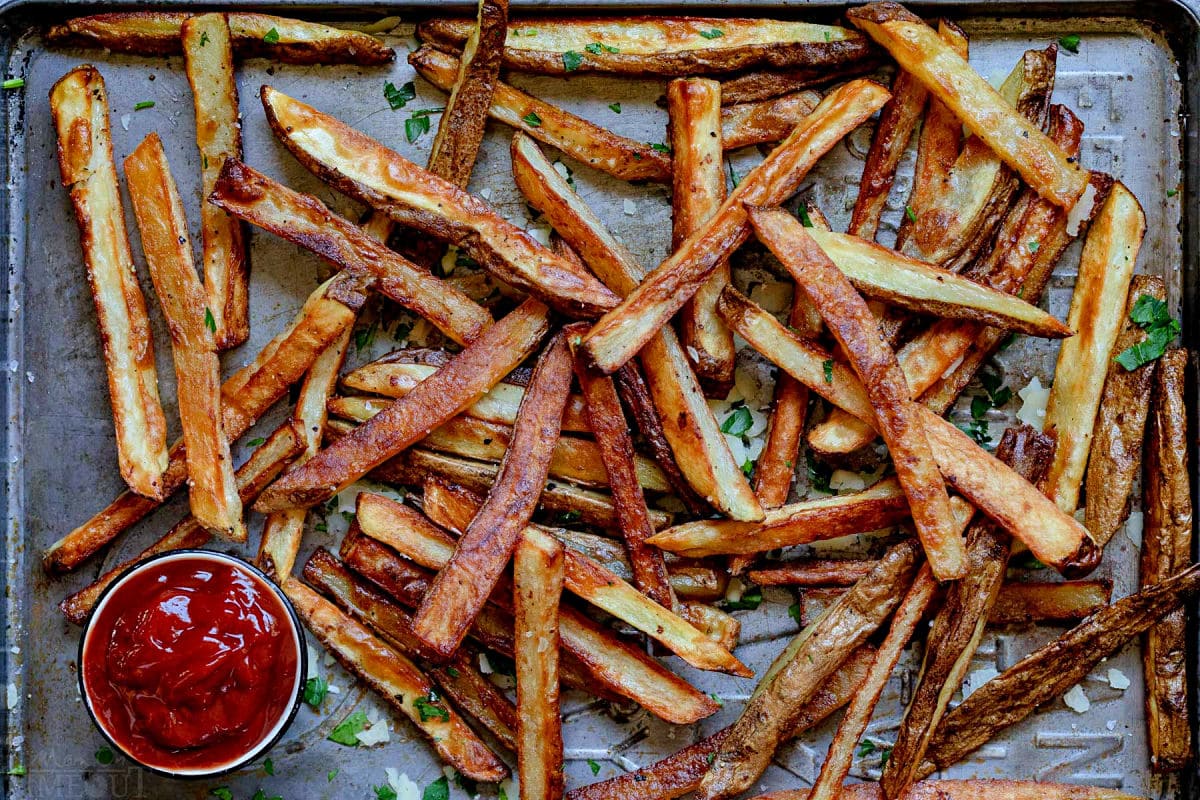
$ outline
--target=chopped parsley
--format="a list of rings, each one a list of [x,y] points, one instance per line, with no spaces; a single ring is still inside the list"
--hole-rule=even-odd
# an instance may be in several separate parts
[[[1040,248],[1040,243],[1031,239],[1027,244],[1027,247],[1030,253],[1036,254]]]
[[[209,41],[209,36],[207,31],[203,31],[201,35],[199,42],[199,46],[205,46]]]
[[[16,764],[8,771],[8,775],[16,777],[22,777],[26,775],[27,771],[25,766],[21,764]]]
[[[277,44],[280,40],[280,35],[276,28],[272,27],[263,37],[263,42],[267,44]]]
[[[365,712],[361,710],[356,710],[335,727],[327,738],[331,741],[350,747],[356,747],[358,743],[357,734],[365,730],[368,721]]]
[[[340,769],[336,768],[327,772],[327,782],[332,782],[336,778],[340,771]]]
[[[216,331],[216,325],[214,316],[212,313],[210,308],[206,307],[204,315],[204,325],[210,332],[215,333]]]
[[[580,520],[582,515],[580,511],[576,510],[562,511],[558,516],[558,521],[563,524],[568,524]]]
[[[378,321],[373,321],[365,328],[361,328],[354,333],[354,340],[356,352],[360,353],[365,349],[369,348],[374,340],[378,326]]]
[[[1009,567],[1027,570],[1035,570],[1046,569],[1046,565],[1041,562],[1031,551],[1026,550],[1011,557],[1009,563]]]
[[[137,111],[152,108],[156,105],[155,101],[140,101],[134,104],[134,110]]]
[[[591,771],[594,776],[598,774],[601,768],[601,765],[593,759],[587,759],[587,764]]]
[[[798,625],[802,625],[802,611],[799,603],[793,603],[788,608],[788,614]]]
[[[1176,196],[1179,192],[1178,188],[1174,188],[1166,190],[1166,196],[1169,198]],[[9,88],[6,85],[5,88]]]
[[[1066,50],[1074,54],[1078,54],[1081,38],[1079,34],[1070,34],[1059,38],[1058,42]]]
[[[411,81],[398,88],[390,81],[385,83],[383,93],[389,105],[392,110],[399,110],[416,97],[415,84]]]
[[[1181,331],[1180,323],[1171,317],[1166,302],[1149,295],[1143,294],[1136,300],[1129,314],[1129,320],[1147,333],[1145,340],[1137,343],[1118,354],[1114,360],[1128,371],[1132,371],[1162,356],[1169,345]]]
[[[876,752],[877,748],[875,744],[868,740],[865,739],[860,742],[855,754],[860,758]]]
[[[450,716],[449,711],[445,708],[435,704],[439,701],[437,695],[432,692],[428,697],[419,697],[414,700],[414,707],[417,711],[422,722],[435,718],[444,721],[450,721]]]
[[[460,672],[456,668],[452,667],[447,667],[446,670],[447,674],[452,678],[456,678],[460,677]]]
[[[252,797],[251,800],[283,800],[282,796],[276,795],[268,797],[263,789],[259,788]]]
[[[319,708],[325,697],[328,691],[328,683],[324,677],[318,675],[307,680],[304,688],[303,697],[304,702],[315,709]]]
[[[210,791],[210,795],[222,800],[233,800],[233,796],[231,790],[226,786],[222,786],[214,788]]]
[[[814,228],[815,226],[805,205],[801,204],[798,208],[798,216],[803,226],[807,228]]]
[[[612,54],[616,54],[621,51],[617,48],[598,42],[592,42],[585,46],[585,50],[589,53],[598,55],[605,52]]]
[[[449,787],[447,778],[443,776],[426,787],[422,796],[422,800],[448,800],[449,796]]]
[[[609,104],[608,108],[614,112],[618,114],[622,113],[622,107],[620,102],[616,102]]]
[[[22,88],[25,86],[25,79],[21,78],[11,78],[9,79],[5,79],[0,85],[5,90],[14,90]]]
[[[565,71],[569,72],[577,70],[581,65],[584,57],[578,52],[569,50],[562,53],[562,60]]]
[[[761,587],[754,586],[746,589],[738,600],[724,600],[721,604],[726,610],[753,610],[758,608],[761,604],[763,599]]]
[[[114,758],[114,754],[111,748],[104,746],[95,752],[95,758],[97,762],[103,765],[113,764]]]
[[[744,405],[737,408],[725,419],[720,428],[723,433],[729,434],[735,436],[741,436],[750,430],[753,425],[753,419],[750,410]]]
[[[914,211],[911,206],[906,204],[905,207],[905,214],[908,220],[913,223],[917,223],[917,217]]]
[[[720,707],[724,707],[724,703],[723,699],[713,692],[709,692],[709,697]]]
[[[824,380],[828,384],[833,384],[833,375],[834,359],[827,359],[823,361]]]
[[[261,437],[257,437],[250,440],[245,444],[250,447],[256,447],[261,445],[265,443],[265,438]]]
[[[706,39],[712,40],[724,36],[724,32],[717,28],[711,28],[713,29],[698,31],[699,35]]]
[[[750,478],[753,474],[755,466],[755,462],[748,458],[741,466],[741,470],[746,477]]]
[[[266,774],[270,776],[274,776],[275,774],[274,766],[273,762],[271,758],[267,758],[264,762],[263,767]]]
[[[739,186],[741,177],[736,174],[733,167],[732,162],[727,162],[730,179],[732,186],[735,190]]]
[[[525,115],[521,120],[532,127],[541,127],[542,121],[538,114],[532,111]]]
[[[384,785],[372,787],[375,794],[376,800],[397,800],[398,796],[396,791],[389,785]]]
[[[655,151],[669,155],[673,152],[670,146],[664,143],[649,143],[649,146]]]
[[[807,475],[811,487],[816,490],[824,493],[837,494],[837,491],[831,488],[830,483],[832,473],[832,469],[826,465],[814,459],[810,451],[806,456]]]

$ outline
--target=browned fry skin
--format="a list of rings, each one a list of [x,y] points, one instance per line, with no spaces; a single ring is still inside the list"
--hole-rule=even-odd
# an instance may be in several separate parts
[[[913,520],[935,575],[940,580],[956,579],[964,575],[963,546],[950,510],[949,498],[927,441],[916,420],[906,380],[893,353],[880,336],[877,323],[863,299],[794,217],[780,210],[771,211],[751,208],[747,211],[759,237],[791,273],[798,286],[804,290],[849,359],[866,390],[909,504]]]
[[[1079,622],[1107,605],[1111,598],[1112,582],[1108,580],[1087,580],[1056,583],[1026,582],[1010,582],[1002,585],[988,619],[990,625],[1018,625],[1036,623]]]
[[[190,508],[197,521],[215,534],[235,542],[246,542],[247,533],[237,492],[229,444],[222,429],[220,414],[220,366],[203,290],[194,266],[186,216],[158,135],[151,133],[125,161],[126,175],[147,263],[170,332],[178,390],[178,404],[186,451]]]
[[[387,64],[394,60],[395,52],[373,36],[310,22],[249,12],[234,12],[227,15],[234,51],[241,57],[261,56],[285,63],[306,64],[331,64],[350,63],[368,66]],[[111,51],[142,55],[170,55],[183,51],[180,34],[184,22],[192,15],[186,12],[149,11],[108,13],[76,18],[52,27],[48,33],[49,41],[100,47]],[[269,35],[272,30],[278,35],[274,42],[268,42]]]
[[[237,89],[233,61],[232,38],[225,14],[200,14],[186,19],[181,27],[185,66],[192,92],[196,123],[196,142],[201,155],[202,195],[209,195],[226,159],[241,159],[243,154]],[[215,338],[219,349],[227,350],[244,343],[249,336],[249,267],[242,223],[211,204],[201,204],[204,286],[208,295],[207,305],[215,324]]]
[[[1187,411],[1184,400],[1186,390],[1189,355],[1185,349],[1171,349],[1161,357],[1154,386],[1154,404],[1147,446],[1143,509],[1145,517],[1142,541],[1140,580],[1143,587],[1154,585],[1185,569],[1191,561],[1192,535],[1192,510],[1188,464]],[[1192,761],[1187,669],[1187,621],[1185,608],[1175,608],[1144,634],[1143,662],[1146,685],[1146,718],[1152,771],[1160,773],[1179,771]]]
[[[784,737],[817,689],[886,618],[900,601],[899,587],[907,585],[916,571],[920,558],[920,546],[912,540],[905,540],[891,548],[872,572],[861,580],[816,624],[793,639],[765,674],[703,779],[697,796],[706,800],[720,800],[737,796],[751,786],[763,773]]]
[[[548,474],[551,453],[560,436],[561,420],[571,385],[572,361],[564,334],[557,335],[540,358],[514,426],[512,439],[503,459],[498,477],[484,504],[464,532],[449,563],[443,567],[414,618],[414,632],[444,658],[453,653],[496,584],[534,511]]]
[[[558,649],[558,609],[563,587],[563,549],[554,539],[534,540],[525,537],[517,544],[513,560],[513,589],[515,661],[518,720],[518,772],[522,797],[531,800],[560,800],[564,790],[562,729],[559,704]]]
[[[255,507],[259,511],[268,512],[295,507],[307,508],[327,500],[339,490],[426,436],[443,423],[473,403],[533,351],[546,333],[548,308],[532,298],[487,329],[448,364],[404,397],[396,400],[384,410],[352,433],[321,451],[303,465],[287,473],[261,497]]]
[[[650,598],[664,607],[676,609],[677,602],[669,582],[662,550],[645,545],[645,540],[655,533],[635,469],[633,444],[613,379],[590,370],[575,358],[575,374],[587,403],[588,420],[605,466],[621,533],[632,569],[635,585]],[[573,326],[567,329],[569,340],[580,331]]]
[[[748,146],[780,141],[789,135],[794,127],[813,111],[821,100],[821,94],[811,91],[795,93],[765,101],[728,105],[720,110],[721,132],[720,150],[729,151]],[[679,162],[679,148],[673,148],[674,153],[673,162],[677,169]]]
[[[1085,480],[1085,525],[1101,548],[1107,544],[1128,516],[1131,492],[1141,464],[1142,445],[1157,361],[1151,361],[1130,372],[1113,360],[1109,365],[1096,417],[1092,445]],[[1148,334],[1129,318],[1139,298],[1146,296],[1165,302],[1167,289],[1161,277],[1135,274],[1130,284],[1123,326],[1112,348],[1113,357],[1146,340]]]
[[[922,673],[898,732],[891,756],[884,766],[881,781],[885,795],[890,798],[901,798],[913,784],[931,738],[948,707],[951,697],[960,687],[998,597],[1006,572],[1012,538],[988,519],[981,517],[968,529],[966,555],[967,577],[948,585],[946,595],[929,634]],[[1053,437],[1038,433],[1028,425],[1006,430],[997,450],[997,457],[1035,485],[1043,477],[1052,457],[1054,445]]]
[[[96,312],[114,422],[120,473],[132,491],[150,500],[161,501],[167,496],[164,473],[168,470],[165,418],[159,398],[152,337],[144,298],[138,284],[129,243],[112,150],[108,101],[104,80],[96,69],[86,64],[67,73],[50,91],[50,106],[57,134],[57,152],[63,187],[67,187],[77,223],[88,283]]]
[[[605,314],[584,340],[584,349],[591,361],[605,373],[613,372],[632,357],[698,289],[726,256],[750,237],[750,225],[743,205],[776,205],[795,192],[810,168],[832,147],[888,100],[888,92],[871,81],[855,80],[830,93],[772,154],[741,181],[715,214],[627,296],[618,307]]]
[[[920,778],[954,764],[981,746],[1002,730],[1024,719],[1037,707],[1062,694],[1085,678],[1100,660],[1110,655],[1200,590],[1200,564],[1101,609],[1072,629],[1033,653],[981,687],[945,716],[930,745],[927,756],[918,773]]]
[[[902,800],[1140,800],[1119,790],[1033,781],[975,779],[971,780],[929,780],[916,783]],[[837,794],[837,800],[883,800],[884,795],[878,783],[860,783],[843,786]],[[750,800],[809,800],[809,790],[786,790],[756,796]]]
[[[376,691],[394,710],[407,716],[430,740],[438,755],[471,780],[494,782],[501,780],[509,773],[504,764],[474,733],[455,709],[437,703],[432,683],[408,658],[383,643],[361,624],[294,578],[289,578],[281,585],[299,616],[310,630],[343,666]],[[428,713],[428,704],[440,708],[440,713]],[[426,704],[425,714],[418,707],[419,701]]]
[[[726,183],[723,169],[720,97],[720,84],[713,80],[693,78],[672,80],[667,89],[670,141],[673,156],[672,243],[676,249],[718,210],[726,195]],[[730,279],[729,260],[724,258],[716,266],[711,276],[681,310],[678,324],[683,343],[708,396],[724,398],[733,382],[735,352],[732,333],[715,311],[716,300]]]
[[[769,19],[633,16],[618,18],[539,18],[533,28],[525,21],[512,21],[504,52],[506,67],[549,75],[585,71],[633,75],[656,75],[675,76],[727,72],[759,65],[778,67],[837,67],[866,57],[872,50],[865,38],[845,28]],[[418,37],[443,48],[461,47],[471,27],[468,19],[429,19],[418,26]],[[598,42],[601,48],[587,47]],[[565,58],[571,52],[578,58]]]
[[[726,106],[766,100],[813,87],[835,82],[871,72],[879,66],[879,60],[872,56],[868,57],[830,69],[799,68],[778,70],[751,70],[722,81],[722,104]]]
[[[869,560],[847,559],[808,559],[768,569],[751,570],[747,574],[747,579],[752,583],[759,586],[850,586],[869,572],[874,566],[874,562]]]
[[[573,790],[567,794],[567,800],[627,800],[631,797],[648,797],[657,800],[672,800],[697,790],[710,762],[729,736],[730,728],[724,728],[708,737],[642,769]],[[794,726],[786,735],[790,738],[798,737],[847,703],[860,686],[873,659],[875,650],[869,643],[859,648],[839,667],[813,696],[797,718]]]

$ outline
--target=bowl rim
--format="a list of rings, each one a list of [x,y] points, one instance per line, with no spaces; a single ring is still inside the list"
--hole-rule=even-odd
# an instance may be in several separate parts
[[[303,626],[293,605],[280,586],[258,567],[236,555],[202,548],[185,548],[140,558],[123,569],[98,596],[82,627],[77,652],[77,683],[84,707],[96,728],[111,746],[131,762],[152,773],[174,779],[197,780],[222,776],[237,771],[264,755],[276,745],[290,727],[301,705],[308,669],[308,656]],[[100,721],[88,692],[84,676],[84,658],[85,646],[97,615],[113,592],[135,575],[161,561],[184,560],[190,558],[225,562],[246,571],[271,590],[287,613],[298,655],[295,695],[290,706],[273,728],[273,732],[237,759],[209,769],[198,770],[166,768],[145,763],[133,755],[114,738]]]

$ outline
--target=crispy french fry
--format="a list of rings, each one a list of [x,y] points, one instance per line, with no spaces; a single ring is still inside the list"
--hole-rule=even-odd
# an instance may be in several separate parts
[[[670,141],[673,161],[672,223],[672,244],[676,249],[719,209],[726,196],[726,181],[723,168],[720,96],[720,84],[704,77],[671,80],[667,90]],[[731,332],[716,312],[715,305],[720,293],[730,280],[729,260],[724,258],[679,313],[680,338],[708,395],[724,398],[732,385],[736,353]]]
[[[835,90],[818,106],[768,158],[745,177],[711,218],[691,235],[678,249],[596,324],[584,340],[584,349],[594,365],[609,374],[630,359],[698,289],[725,257],[749,237],[750,227],[743,204],[771,206],[793,194],[816,161],[888,100],[888,92],[870,81],[855,80]]]
[[[788,730],[822,683],[879,627],[900,601],[900,587],[909,585],[918,567],[921,547],[913,540],[905,540],[890,549],[871,572],[857,583],[816,623],[803,631],[792,640],[763,676],[728,737],[715,756],[697,794],[705,800],[734,797],[751,786],[763,773]]]
[[[567,800],[626,800],[633,796],[663,800],[673,800],[696,790],[709,766],[709,762],[728,737],[730,728],[725,728],[647,767],[571,791],[567,795]],[[814,694],[797,719],[791,731],[786,734],[789,738],[797,737],[821,722],[847,703],[861,684],[874,656],[874,648],[868,644],[855,651]]]
[[[762,511],[739,465],[735,462],[680,343],[668,327],[650,334],[639,358],[664,436],[674,454],[674,460],[690,486],[713,507],[736,520],[754,520],[762,517]],[[644,275],[644,270],[560,176],[533,142],[519,135],[514,137],[512,151],[514,176],[524,195],[550,219],[553,225],[603,281],[620,296],[635,290]],[[621,382],[630,383],[633,377],[625,377]],[[627,386],[627,394],[636,387]]]
[[[739,643],[741,624],[737,618],[711,605],[697,602],[678,602],[676,610],[679,616],[723,648],[732,652]]]
[[[557,149],[596,169],[623,180],[667,182],[671,180],[671,158],[644,143],[620,136],[553,105],[533,97],[503,82],[497,82],[489,111],[491,117]],[[409,62],[421,76],[440,89],[448,91],[456,75],[457,59],[453,56],[429,47],[423,47],[409,54]]]
[[[1089,174],[1068,157],[1034,124],[1016,112],[1011,105],[950,46],[938,36],[937,32],[896,2],[876,2],[851,9],[847,14],[849,20],[890,52],[900,66],[919,80],[971,130],[1043,197],[1065,208],[1071,208],[1085,194]]]
[[[362,625],[294,578],[288,578],[281,586],[306,626],[345,667],[381,695],[392,708],[408,717],[430,740],[438,755],[465,776],[474,780],[495,782],[508,775],[504,763],[488,749],[454,709],[438,703],[438,697],[431,682],[409,659],[384,644]],[[423,702],[424,714],[417,706]],[[429,713],[430,706],[439,710]]]
[[[1026,582],[1008,582],[1001,587],[988,618],[988,625],[1006,625],[1040,623],[1078,622],[1109,604],[1113,584],[1107,580],[1087,580],[1056,583]]]
[[[68,596],[60,603],[59,608],[67,619],[76,624],[83,624],[104,590],[126,569],[136,562],[156,554],[182,549],[203,547],[211,541],[211,534],[196,522],[193,517],[188,516],[135,557],[121,563],[105,572],[85,588]],[[250,456],[235,474],[242,503],[249,503],[280,473],[290,460],[304,450],[301,432],[293,420],[288,420],[269,436]]]
[[[1085,507],[1084,523],[1099,546],[1104,547],[1125,521],[1129,513],[1130,494],[1140,467],[1145,427],[1157,361],[1151,361],[1130,372],[1113,360],[1109,365],[1098,406],[1086,474]],[[1146,296],[1166,302],[1166,285],[1159,276],[1137,275],[1131,279],[1122,327],[1109,354],[1118,354],[1146,340],[1147,333],[1129,318],[1139,298]]]
[[[850,586],[870,571],[874,566],[873,561],[861,559],[805,559],[766,569],[750,570],[747,574],[747,580],[758,586]]]
[[[1077,334],[1062,343],[1055,369],[1055,378],[1046,409],[1045,428],[1057,432],[1058,449],[1047,479],[1046,493],[1066,514],[1075,512],[1093,437],[1095,420],[1115,342],[1122,324],[1131,277],[1146,228],[1145,216],[1136,198],[1122,184],[1116,183],[1088,232],[1084,245],[1067,322]]]
[[[768,100],[730,105],[720,109],[720,149],[716,150],[718,163],[722,150],[727,151],[753,145],[779,141],[787,137],[797,124],[810,114],[820,102],[821,96],[818,92],[803,91]],[[679,169],[680,148],[673,145],[673,169]]]
[[[185,441],[191,515],[204,527],[229,541],[246,542],[247,533],[238,496],[229,444],[222,429],[220,414],[220,366],[203,290],[194,266],[186,216],[159,137],[152,132],[125,161],[126,176],[148,266],[171,337],[180,417]]]
[[[627,17],[619,18],[573,18],[539,19],[532,29],[526,21],[511,21],[504,51],[506,67],[544,74],[563,74],[578,71],[675,76],[730,71],[762,64],[777,67],[832,67],[867,56],[870,47],[864,37],[844,28],[789,21],[737,18],[668,17]],[[424,41],[458,48],[466,38],[470,22],[462,19],[430,19],[418,25],[418,36]]]
[[[473,258],[503,282],[532,293],[568,315],[595,315],[615,305],[617,297],[590,275],[552,253],[524,231],[503,219],[491,207],[445,180],[423,170],[357,130],[265,85],[260,92],[269,123],[282,143],[309,169],[342,191],[380,210],[397,222],[467,248]]]
[[[373,36],[305,21],[248,12],[234,12],[227,15],[234,51],[241,57],[261,56],[286,63],[307,64],[327,64],[352,63],[366,66],[387,64],[394,60],[395,52]],[[51,28],[48,34],[49,41],[100,47],[111,51],[142,55],[167,55],[180,53],[183,49],[180,34],[184,22],[192,15],[186,12],[153,12],[110,13],[76,18]]]
[[[518,771],[522,797],[531,800],[559,800],[564,791],[562,730],[559,705],[558,653],[559,647],[558,608],[563,588],[563,549],[555,540],[548,538],[534,539],[525,536],[517,544],[513,560],[513,590],[516,685],[518,717]]]
[[[660,718],[679,724],[687,724],[711,715],[719,708],[716,703],[650,658],[567,606],[560,606],[560,633],[564,646],[590,672],[592,689],[599,687],[638,703]],[[368,493],[361,493],[358,500],[358,518],[363,534],[398,549],[411,559],[431,569],[442,569],[455,548],[452,538],[419,514],[393,501]],[[503,593],[494,593],[490,599],[494,603],[503,599]]]
[[[187,76],[192,92],[196,123],[196,142],[201,155],[202,195],[209,195],[227,158],[240,160],[243,156],[237,87],[234,72],[231,31],[225,14],[209,13],[186,18],[180,27]],[[204,284],[208,296],[207,305],[216,326],[215,338],[218,348],[226,350],[244,343],[249,335],[248,281],[249,273],[243,227],[240,222],[216,207],[203,202],[201,208]]]
[[[879,66],[878,59],[872,54],[862,59],[840,65],[835,69],[793,68],[779,70],[767,69],[754,69],[722,80],[722,102],[724,106],[763,101],[816,86],[832,83],[872,72]]]
[[[68,189],[79,231],[87,277],[97,317],[113,415],[121,476],[133,492],[159,502],[166,497],[164,473],[168,468],[165,418],[159,398],[152,337],[144,298],[138,284],[125,225],[125,219],[113,157],[106,88],[100,73],[88,64],[68,72],[50,91],[50,105],[57,135],[57,152],[63,187]]]
[[[489,312],[453,286],[430,274],[374,239],[357,226],[332,212],[314,196],[297,193],[235,159],[227,160],[209,196],[209,203],[318,254],[340,268],[374,284],[382,294],[420,315],[456,342],[463,344],[473,341],[492,320]]]
[[[1199,564],[1103,608],[1064,634],[1024,658],[997,677],[987,682],[946,715],[937,730],[918,774],[922,777],[960,761],[1005,728],[1025,718],[1037,707],[1064,693],[1072,686],[1082,681],[1096,665],[1200,590],[1200,568]]]
[[[861,380],[873,408],[878,427],[893,456],[897,476],[909,502],[910,512],[927,558],[938,580],[952,580],[964,576],[964,549],[950,508],[949,497],[925,436],[917,425],[916,410],[904,375],[892,351],[883,340],[876,321],[864,301],[797,219],[783,210],[746,209],[758,236],[783,264],[816,307]]]
[[[1119,790],[1032,781],[976,779],[972,780],[928,780],[917,783],[897,800],[1142,800]],[[884,800],[885,795],[877,783],[860,783],[842,787],[836,796],[838,800]],[[809,790],[786,790],[757,796],[750,800],[809,800]]]
[[[444,368],[349,435],[335,442],[295,469],[288,472],[259,498],[256,509],[265,513],[295,507],[310,507],[325,500],[378,465],[426,436],[435,428],[473,403],[533,351],[546,333],[548,308],[532,298],[488,328]]]
[[[463,533],[449,562],[442,568],[414,617],[414,632],[435,651],[448,658],[456,649],[497,583],[533,513],[548,474],[552,452],[559,438],[561,419],[572,380],[571,356],[564,334],[559,333],[541,355],[517,417],[509,447],[505,453],[495,485]]]
[[[1164,354],[1158,367],[1154,390],[1154,406],[1147,446],[1143,509],[1145,513],[1140,568],[1140,584],[1144,588],[1165,580],[1190,564],[1192,549],[1192,507],[1188,466],[1187,410],[1184,399],[1187,387],[1188,351],[1174,348]],[[1189,713],[1187,609],[1178,607],[1145,632],[1142,660],[1146,686],[1146,717],[1151,770],[1160,773],[1179,771],[1192,761],[1192,738]]]

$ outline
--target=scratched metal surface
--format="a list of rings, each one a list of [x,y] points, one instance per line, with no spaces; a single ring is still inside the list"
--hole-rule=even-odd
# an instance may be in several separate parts
[[[258,788],[287,797],[369,797],[393,766],[422,786],[441,776],[441,768],[415,731],[328,660],[316,666],[337,690],[318,712],[305,707],[273,755],[275,777],[257,767],[213,782],[175,783],[143,773],[121,759],[101,766],[93,754],[104,743],[83,712],[75,684],[76,632],[55,608],[62,597],[142,548],[185,513],[178,497],[73,576],[51,581],[36,562],[40,551],[120,491],[104,375],[72,217],[54,159],[54,138],[45,96],[54,81],[77,63],[96,63],[108,83],[118,163],[148,132],[159,131],[187,203],[195,235],[199,199],[190,93],[178,58],[147,59],[44,47],[38,32],[16,18],[7,21],[5,76],[24,76],[26,89],[2,97],[7,141],[6,338],[7,571],[7,765],[25,767],[27,777],[5,779],[12,797],[202,797],[219,784],[248,799]],[[1166,193],[1181,184],[1182,86],[1173,49],[1152,27],[1121,18],[1059,21],[968,19],[973,61],[985,76],[1004,75],[1025,48],[1043,46],[1067,31],[1083,34],[1079,55],[1061,54],[1055,101],[1070,105],[1086,123],[1083,162],[1123,178],[1144,204],[1150,229],[1137,268],[1165,274],[1174,310],[1183,303],[1181,222],[1186,195]],[[1179,793],[1149,776],[1144,741],[1140,660],[1135,644],[1099,667],[1083,686],[1092,708],[1081,715],[1058,701],[1011,730],[945,776],[1013,777],[1086,783],[1157,796]],[[299,167],[271,137],[255,93],[265,82],[329,111],[423,164],[432,135],[408,145],[402,124],[412,109],[441,107],[443,95],[417,79],[418,98],[401,112],[390,111],[381,91],[386,80],[401,84],[414,78],[403,56],[414,43],[407,23],[387,35],[401,57],[389,68],[271,66],[257,59],[238,68],[247,161],[353,217],[361,210]],[[621,715],[580,695],[567,697],[565,733],[569,787],[650,763],[732,721],[753,683],[693,670],[672,657],[670,666],[726,702],[721,712],[697,727],[668,726],[641,712]],[[269,235],[253,231],[252,341],[224,358],[226,371],[235,369],[283,326],[328,269],[314,257]],[[568,79],[516,77],[513,82],[634,139],[663,141],[666,114],[653,103],[663,92],[662,83],[579,76]],[[584,198],[648,266],[659,262],[669,247],[669,194],[664,186],[630,186],[565,159]],[[863,128],[823,161],[806,185],[837,227],[845,226],[871,130]],[[797,628],[786,612],[795,597],[785,590],[769,590],[760,609],[740,612],[744,634],[737,655],[758,672],[765,668]],[[509,176],[508,129],[492,124],[471,186],[521,225],[532,224]],[[855,760],[853,777],[874,779],[912,684],[921,653],[909,651],[890,683],[867,734],[878,750]],[[784,748],[760,785],[765,789],[808,786],[814,779],[833,728],[832,722]],[[972,670],[1003,669],[1057,633],[1053,629],[988,631]],[[357,706],[377,710],[392,728],[390,744],[351,750],[325,740],[331,728]],[[1036,375],[1046,382],[1054,366],[1055,345],[1022,338],[1001,357],[1005,380],[1015,391]],[[1098,574],[1113,579],[1118,597],[1130,591],[1136,580],[1137,530],[1117,535]],[[175,423],[174,382],[165,332],[143,270],[155,330],[159,374],[169,420]],[[394,346],[395,321],[379,323],[374,309],[364,317],[354,364]],[[771,273],[750,265],[736,277],[741,286],[781,311],[788,295],[770,289]],[[1065,317],[1079,245],[1069,250],[1049,293],[1049,308]],[[317,543],[336,544],[346,522],[337,511],[311,519],[303,557]],[[731,157],[732,170],[741,175],[762,157],[753,149]],[[243,442],[269,431],[286,413],[276,408]],[[1114,689],[1106,676],[1111,666],[1130,678],[1128,689]],[[883,237],[890,237],[903,206],[890,204]],[[1016,400],[993,418],[996,436],[1019,404]],[[913,159],[909,153],[894,197],[904,197]],[[843,544],[852,551],[870,550],[874,542],[867,536]],[[741,364],[751,375],[764,372],[748,353]],[[154,108],[135,112],[134,103],[150,100]],[[469,796],[451,781],[451,797]],[[134,257],[141,261],[133,218]],[[607,106],[620,100],[620,116]]]

